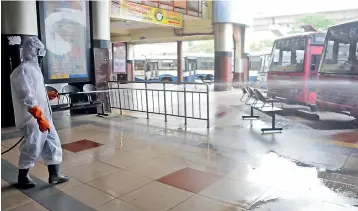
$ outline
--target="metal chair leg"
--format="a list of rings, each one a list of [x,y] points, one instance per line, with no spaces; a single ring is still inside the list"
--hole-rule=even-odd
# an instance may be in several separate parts
[[[258,100],[256,98],[254,102],[252,105],[253,106],[255,106],[258,102]]]
[[[98,116],[107,116],[109,115],[105,113],[104,108],[104,103],[101,103],[101,108],[102,112],[101,113],[97,113]]]

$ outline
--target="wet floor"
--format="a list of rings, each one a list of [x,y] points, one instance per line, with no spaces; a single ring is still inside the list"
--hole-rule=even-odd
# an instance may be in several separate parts
[[[356,209],[355,206],[358,205],[358,191],[357,186],[358,178],[351,177],[333,173],[329,169],[319,168],[313,166],[305,165],[279,157],[277,154],[271,152],[264,156],[262,165],[256,168],[251,168],[245,178],[250,182],[259,183],[273,187],[276,191],[269,191],[260,198],[255,204],[251,206],[250,210],[316,210],[320,207],[320,210],[345,210],[349,208]],[[323,202],[330,202],[330,204]]]
[[[96,210],[121,210],[185,211],[190,210],[245,211],[329,211],[358,210],[358,149],[357,130],[316,130],[287,119],[283,133],[262,135],[260,129],[268,124],[263,120],[245,121],[241,119],[243,111],[228,108],[226,116],[217,119],[213,118],[212,128],[207,130],[204,121],[189,121],[186,128],[181,119],[168,118],[168,122],[164,123],[162,115],[148,120],[138,117],[126,117],[114,114],[107,118],[101,118],[90,115],[56,118],[55,122],[64,148],[63,173],[73,178],[71,184],[58,187],[63,193]],[[4,185],[2,200],[8,202],[3,210],[29,210],[27,203],[37,204],[14,190],[8,192]],[[11,146],[17,139],[13,130],[5,130],[2,135],[2,151]],[[47,181],[46,168],[41,162],[30,172],[40,180]],[[18,158],[18,147],[1,158],[16,167]],[[234,106],[238,99],[232,100],[232,92],[228,103]],[[225,101],[225,96],[219,96],[220,101]],[[12,181],[2,181],[6,184]]]

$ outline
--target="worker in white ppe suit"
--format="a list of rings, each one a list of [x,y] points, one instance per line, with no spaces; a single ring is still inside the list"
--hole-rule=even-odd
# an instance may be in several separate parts
[[[29,169],[33,167],[36,162],[42,157],[44,163],[48,166],[49,176],[49,183],[54,184],[62,183],[68,181],[68,178],[60,175],[60,169],[59,165],[62,161],[62,152],[60,140],[52,121],[51,112],[48,101],[48,97],[53,100],[55,93],[47,93],[45,88],[44,79],[39,64],[38,57],[43,57],[45,54],[45,48],[41,41],[35,36],[25,38],[22,43],[23,50],[22,52],[23,60],[19,66],[13,71],[10,77],[11,83],[12,96],[16,125],[20,130],[24,137],[24,139],[20,146],[19,172],[18,179],[18,186],[25,189],[34,187],[36,184],[29,176]]]

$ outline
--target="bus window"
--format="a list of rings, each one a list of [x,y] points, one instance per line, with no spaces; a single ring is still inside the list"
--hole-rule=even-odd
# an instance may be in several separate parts
[[[282,63],[281,61],[282,66],[289,66],[291,63],[291,51],[282,51]]]
[[[188,60],[188,71],[193,72],[195,72],[197,69],[197,64],[195,60]]]
[[[302,72],[303,70],[304,54],[305,46],[305,42],[304,38],[293,38],[289,39],[277,40],[274,45],[274,48],[272,56],[273,58],[270,68],[270,71],[281,71],[298,72]]]
[[[213,70],[214,68],[214,58],[197,58],[197,65],[198,67],[196,68],[203,70]]]
[[[347,73],[358,74],[358,62],[357,58],[358,54],[357,51],[358,41],[358,37],[354,37],[350,39],[346,39],[343,37],[335,36],[330,33],[327,37],[327,41],[325,47],[325,52],[322,64],[320,71],[324,73],[343,73],[341,74]]]
[[[177,69],[177,60],[163,60],[162,59],[161,64],[159,69],[166,69],[168,70]]]
[[[280,50],[279,49],[275,49],[273,55],[272,54],[273,58],[273,63],[278,63],[280,62],[279,58],[280,60],[280,56],[279,53],[280,55]]]
[[[143,60],[135,60],[134,63],[134,69],[137,70],[144,70],[145,68],[145,61]]]
[[[258,71],[260,71],[262,67],[262,60],[261,56],[249,56],[249,70]]]
[[[268,72],[269,69],[270,57],[272,55],[266,54],[264,55],[263,56],[263,65],[261,69],[263,72]]]
[[[151,71],[158,70],[158,62],[148,62],[147,64],[148,66],[147,71]]]

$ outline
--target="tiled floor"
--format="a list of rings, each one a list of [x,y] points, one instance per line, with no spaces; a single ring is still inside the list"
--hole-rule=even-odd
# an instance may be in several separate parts
[[[72,118],[72,121],[81,121],[85,122],[74,127],[58,130],[63,146],[63,155],[62,172],[71,178],[71,182],[57,186],[46,186],[48,176],[46,166],[39,162],[30,172],[42,185],[39,189],[21,192],[8,184],[16,181],[16,168],[19,154],[18,147],[1,157],[8,168],[2,168],[2,210],[20,211],[43,210],[69,210],[132,211],[218,211],[271,210],[275,211],[332,210],[355,210],[358,203],[358,152],[353,148],[345,148],[326,142],[325,137],[336,137],[332,131],[313,133],[309,130],[288,130],[279,135],[260,136],[256,130],[248,127],[212,129],[209,133],[203,134],[200,128],[185,132],[142,124],[141,120],[111,121],[115,118],[104,119],[91,116]],[[19,139],[2,140],[2,152]],[[343,137],[352,138],[351,131]],[[329,146],[329,151],[321,146]]]
[[[194,169],[190,168],[185,168],[180,170],[159,179],[158,181],[165,184],[185,190],[193,193],[197,193],[204,189],[208,187],[220,179],[220,176],[209,173]]]
[[[170,186],[157,182],[153,182],[136,190],[120,198],[123,200],[136,206],[146,210],[155,211],[162,211],[167,210],[173,207],[193,195],[191,194],[193,193]]]
[[[145,161],[132,166],[126,169],[129,171],[148,178],[155,180],[165,176],[171,173],[186,167],[185,163],[180,160],[170,159],[150,159],[147,161]]]
[[[67,194],[91,207],[95,208],[101,205],[114,199],[114,197],[110,195],[91,187],[86,184],[84,184],[79,186],[63,191]]]
[[[18,206],[20,207],[32,201],[32,199],[19,191],[16,191],[18,190],[12,188],[8,183],[2,180],[1,182],[2,192],[2,201],[1,206],[2,204],[2,210],[9,210]]]
[[[332,136],[332,137],[335,141],[342,142],[354,143],[358,142],[358,132],[356,131],[352,131],[350,132],[344,132],[338,133]]]
[[[89,182],[88,185],[89,185],[110,195],[116,197],[120,197],[127,194],[128,193],[139,188],[152,182],[153,181],[149,179],[133,173],[124,170],[120,170],[120,171],[114,173]]]

